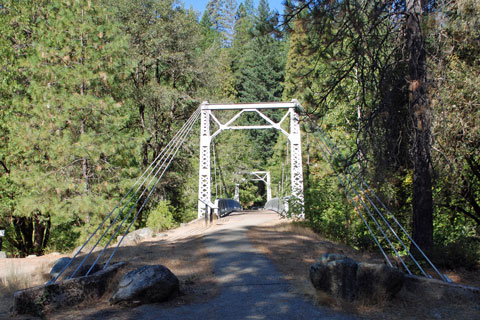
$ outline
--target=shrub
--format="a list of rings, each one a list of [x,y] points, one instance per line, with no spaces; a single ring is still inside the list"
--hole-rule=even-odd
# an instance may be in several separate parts
[[[146,226],[155,231],[159,231],[166,230],[171,228],[175,225],[173,216],[174,212],[174,207],[170,205],[170,201],[160,201],[156,207],[150,212],[147,219]]]
[[[480,260],[480,243],[475,238],[465,237],[461,237],[454,241],[443,245],[437,246],[434,251],[433,258],[434,261],[438,266],[451,269],[462,267],[473,271],[477,266],[477,264]]]

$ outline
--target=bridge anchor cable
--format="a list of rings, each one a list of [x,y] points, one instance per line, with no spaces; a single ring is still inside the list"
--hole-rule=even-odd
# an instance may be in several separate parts
[[[381,234],[388,244],[389,248],[394,252],[396,257],[408,273],[413,274],[402,256],[386,233],[387,229],[400,244],[404,251],[418,269],[420,273],[426,277],[430,277],[425,271],[418,260],[412,253],[400,236],[386,218],[374,201],[375,199],[380,205],[380,206],[399,228],[406,238],[408,238],[416,249],[437,274],[441,280],[448,281],[442,273],[438,270],[405,229],[372,189],[365,181],[361,174],[355,171],[350,164],[341,172],[335,167],[334,160],[339,159],[346,161],[346,159],[329,137],[317,124],[310,119],[306,118],[312,134],[325,157],[331,166],[336,176],[356,210],[385,259],[388,265],[392,266],[390,259],[381,244],[378,238],[360,209],[363,208]],[[380,224],[380,220],[387,226],[385,231]],[[374,217],[375,212],[381,220]],[[373,195],[373,200],[369,195]]]
[[[188,137],[193,127],[199,118],[200,114],[200,108],[197,108],[191,116],[163,149],[152,162],[129,190],[88,238],[68,263],[64,267],[57,276],[51,279],[48,284],[53,283],[61,277],[64,272],[68,269],[75,259],[91,240],[95,236],[99,234],[99,231],[113,215],[116,210],[117,213],[106,229],[101,235],[73,272],[68,278],[73,278],[79,271],[111,228],[116,224],[118,219],[130,204],[130,209],[116,229],[114,233],[109,239],[106,245],[97,257],[85,275],[90,274],[112,241],[120,231],[122,226],[128,218],[149,189],[151,190],[146,197],[116,247],[105,264],[103,268],[106,268],[117,251],[121,243],[137,218],[144,208],[153,192],[183,144]],[[145,187],[147,180],[149,181]],[[125,201],[129,196],[129,200]],[[140,195],[137,194],[141,191]]]

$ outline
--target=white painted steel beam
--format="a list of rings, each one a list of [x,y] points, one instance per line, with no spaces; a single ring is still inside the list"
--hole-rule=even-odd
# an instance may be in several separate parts
[[[213,138],[223,131],[228,130],[275,129],[280,131],[287,136],[290,143],[291,169],[291,185],[292,189],[291,193],[293,197],[302,209],[304,204],[303,187],[303,175],[301,145],[301,138],[299,118],[295,108],[301,108],[300,104],[295,99],[290,102],[256,103],[236,104],[210,104],[207,102],[202,103],[201,108],[201,127],[200,150],[199,185],[199,198],[198,217],[203,217],[205,210],[205,203],[211,203],[211,196],[210,183],[211,179],[210,166],[210,145]],[[237,126],[231,125],[245,112],[255,112],[261,116],[268,124],[263,125],[241,126]],[[212,112],[212,110],[241,110],[223,125]],[[276,122],[260,111],[262,109],[288,109],[280,121]],[[267,184],[267,201],[271,199],[270,173],[260,179]],[[283,129],[281,125],[287,117],[290,117],[290,133]],[[210,132],[210,117],[219,126],[218,130],[212,134]],[[301,217],[305,216],[302,210]]]
[[[301,137],[299,121],[299,117],[293,108],[290,111],[290,132],[289,137],[290,145],[291,153],[290,151],[291,163],[291,190],[294,201],[298,202],[301,208],[304,206],[304,194],[303,175],[302,160],[301,141]],[[300,217],[304,218],[304,213],[303,208]]]
[[[211,138],[210,133],[210,111],[205,108],[207,102],[205,102],[200,106],[201,110],[200,154],[199,169],[199,184],[198,199],[199,197],[198,206],[198,218],[204,216],[205,212],[205,208],[207,203],[211,203],[211,184],[210,151]]]
[[[253,179],[251,180],[258,181],[262,181],[266,184],[267,198],[267,202],[271,200],[272,199],[271,184],[271,179],[270,172],[268,171],[255,171],[250,173],[257,177],[257,179]]]
[[[273,102],[269,103],[257,103],[235,104],[206,104],[206,110],[232,110],[253,109],[273,109],[290,108],[294,108],[298,106],[298,102]]]

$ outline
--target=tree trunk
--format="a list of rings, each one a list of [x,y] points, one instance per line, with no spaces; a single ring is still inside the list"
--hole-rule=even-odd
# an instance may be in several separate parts
[[[84,192],[87,193],[89,188],[88,179],[88,169],[87,158],[83,157],[85,158],[82,158],[82,175],[84,186]],[[84,64],[84,49],[85,45],[84,42],[84,36],[82,32],[81,34],[81,46],[82,50],[81,61],[80,61],[83,66]],[[85,134],[85,121],[83,118],[81,121],[80,132],[81,136]],[[85,94],[85,82],[83,79],[80,88],[80,95],[83,97]],[[81,13],[82,17],[82,26],[84,22],[84,11],[83,8]]]
[[[406,40],[409,53],[409,112],[413,126],[411,151],[413,164],[413,196],[412,200],[413,214],[413,238],[422,249],[427,252],[431,250],[433,246],[433,221],[432,214],[433,210],[430,154],[431,141],[430,137],[431,119],[431,114],[427,95],[426,80],[426,55],[423,37],[421,27],[421,21],[422,11],[421,0],[407,0]]]

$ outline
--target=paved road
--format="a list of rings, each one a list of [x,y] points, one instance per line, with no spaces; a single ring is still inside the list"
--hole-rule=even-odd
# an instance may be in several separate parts
[[[135,308],[132,312],[131,319],[193,319],[197,320],[206,319],[232,320],[239,319],[354,319],[351,316],[335,313],[326,309],[319,309],[298,295],[291,292],[288,283],[282,279],[280,274],[266,257],[256,251],[250,243],[246,235],[249,226],[260,224],[276,218],[275,214],[247,212],[240,214],[234,214],[217,223],[217,227],[207,232],[205,242],[208,253],[213,262],[215,274],[219,282],[220,292],[215,298],[207,302],[166,309],[156,305],[146,305]]]

